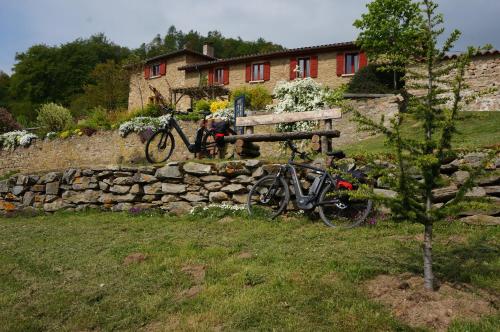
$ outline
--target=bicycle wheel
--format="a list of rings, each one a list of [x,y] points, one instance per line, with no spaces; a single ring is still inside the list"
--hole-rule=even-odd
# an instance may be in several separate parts
[[[274,175],[268,175],[257,181],[248,194],[247,203],[247,209],[250,215],[267,217],[273,219],[283,212],[287,205],[290,198],[290,192],[285,180],[281,177],[278,177]]]
[[[146,156],[147,160],[151,163],[160,163],[164,162],[169,159],[172,154],[175,147],[175,141],[173,136],[170,131],[163,130],[159,130],[152,135],[148,140],[146,144]]]
[[[216,139],[214,133],[210,131],[206,131],[202,139],[201,151],[199,153],[200,158],[204,158],[215,159],[220,158],[221,150],[219,146],[216,141]]]
[[[368,216],[371,210],[373,204],[371,200],[361,199],[352,199],[344,192],[338,190],[330,184],[320,193],[319,204],[318,208],[320,216],[324,223],[328,226],[333,227],[337,226],[347,228],[351,228],[359,226]]]

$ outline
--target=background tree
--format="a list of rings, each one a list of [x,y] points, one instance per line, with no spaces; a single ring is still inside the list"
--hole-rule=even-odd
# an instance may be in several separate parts
[[[404,73],[406,65],[410,58],[415,55],[415,50],[419,48],[421,36],[422,17],[418,3],[408,0],[376,0],[367,4],[368,12],[362,15],[362,18],[355,21],[353,25],[361,31],[356,41],[366,53],[370,60],[375,62],[385,64],[381,69],[393,72],[393,86],[395,90],[399,87],[398,73]]]
[[[123,108],[127,106],[129,81],[129,77],[128,72],[124,69],[122,65],[118,64],[113,60],[109,60],[105,63],[97,64],[93,71],[90,73],[89,78],[92,81],[84,86],[84,93],[82,97],[86,102],[88,108],[93,108],[99,106],[109,110],[115,110],[119,108]]]
[[[466,86],[464,74],[471,57],[478,50],[471,48],[452,62],[446,60],[445,56],[460,35],[459,31],[454,31],[440,50],[437,45],[437,40],[444,30],[440,27],[443,22],[443,16],[435,13],[437,5],[429,0],[423,0],[421,7],[411,6],[413,13],[407,13],[411,17],[423,17],[415,20],[423,22],[418,31],[418,40],[422,41],[420,49],[413,44],[414,49],[411,53],[406,49],[401,49],[401,56],[397,57],[397,49],[394,50],[395,59],[404,59],[407,65],[406,88],[418,92],[415,97],[406,91],[402,94],[405,99],[400,105],[400,113],[392,120],[389,127],[384,126],[383,120],[378,123],[356,111],[355,116],[362,128],[377,133],[384,134],[395,153],[398,168],[385,170],[390,186],[398,192],[397,198],[387,201],[396,219],[418,222],[424,225],[423,259],[424,281],[425,289],[434,290],[434,277],[432,265],[432,235],[434,223],[455,212],[458,204],[472,185],[474,175],[463,185],[452,202],[440,207],[433,205],[433,189],[439,187],[441,165],[445,163],[448,155],[452,153],[451,140],[456,128],[457,115],[463,104],[461,92]],[[417,122],[412,137],[403,137],[400,130],[403,122],[409,119]],[[391,1],[377,1],[377,5],[391,5]],[[369,31],[367,35],[377,36],[377,31]],[[405,105],[408,105],[405,113],[401,112]],[[385,8],[379,8],[383,13]]]
[[[0,107],[7,107],[9,103],[10,96],[9,94],[10,76],[2,71],[0,71]]]

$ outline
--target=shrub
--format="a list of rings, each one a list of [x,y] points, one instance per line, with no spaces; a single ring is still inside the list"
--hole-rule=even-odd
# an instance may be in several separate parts
[[[5,133],[0,135],[0,145],[4,150],[13,149],[18,146],[28,147],[32,142],[32,141],[38,138],[36,135],[23,130],[24,131],[13,131]]]
[[[229,107],[229,101],[225,100],[220,100],[222,101],[213,101],[210,106],[210,111],[213,113],[217,112],[218,110],[225,109]]]
[[[245,96],[245,103],[246,107],[252,110],[261,110],[265,108],[265,107],[273,102],[272,96],[267,90],[267,89],[259,85],[251,88],[244,87],[236,89],[231,92],[231,102],[234,102],[234,100],[241,96]]]
[[[196,101],[194,109],[195,112],[200,113],[204,111],[210,111],[210,101],[203,99],[199,99],[201,100]]]
[[[263,110],[267,105],[272,104],[273,100],[271,95],[268,91],[267,89],[260,85],[250,89],[251,100],[250,103],[250,108],[253,110]]]
[[[43,127],[42,131],[47,132],[53,131],[57,132],[65,130],[70,128],[73,124],[73,119],[69,110],[60,105],[53,103],[43,104],[38,113],[37,120],[39,125]]]
[[[171,115],[165,115],[160,117],[136,117],[132,119],[121,124],[119,128],[119,132],[122,137],[126,136],[132,132],[139,133],[145,130],[150,130],[154,131],[167,125]]]
[[[164,115],[165,112],[163,110],[159,105],[152,104],[148,104],[144,109],[140,109],[133,111],[133,112],[135,116],[152,117],[158,117]]]
[[[16,121],[12,115],[8,110],[4,108],[0,108],[0,133],[3,133],[16,130],[20,130],[21,128],[20,124]]]
[[[351,80],[347,86],[347,93],[380,93],[382,94],[394,92],[393,87],[393,72],[382,71],[378,70],[376,65],[371,64],[361,69],[353,76]]]
[[[108,118],[107,113],[105,109],[101,107],[96,107],[89,111],[88,117],[84,120],[79,122],[78,127],[81,128],[89,128],[94,130],[103,129],[111,129],[111,123]]]

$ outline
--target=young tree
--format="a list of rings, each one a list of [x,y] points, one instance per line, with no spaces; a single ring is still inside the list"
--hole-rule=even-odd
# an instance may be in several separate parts
[[[405,66],[411,57],[415,56],[415,49],[419,47],[421,37],[420,30],[422,24],[423,18],[419,9],[419,5],[411,0],[375,0],[367,5],[368,12],[362,15],[362,18],[354,22],[354,26],[361,30],[357,42],[367,54],[372,61],[384,64],[383,69],[389,71],[393,71],[393,80],[394,90],[398,89],[398,73],[404,72]]]
[[[389,127],[384,126],[383,121],[378,123],[356,111],[354,116],[363,129],[384,134],[388,140],[389,145],[394,149],[398,168],[385,170],[388,177],[394,179],[390,184],[398,193],[397,197],[387,201],[395,217],[404,220],[418,222],[424,225],[423,261],[425,289],[434,290],[434,278],[432,264],[432,240],[433,224],[452,213],[473,183],[473,176],[462,186],[454,199],[445,205],[440,207],[433,205],[433,190],[439,186],[440,168],[445,162],[447,156],[451,152],[451,140],[454,133],[457,115],[463,104],[462,91],[466,86],[464,75],[471,57],[478,50],[472,48],[452,61],[445,59],[446,54],[460,35],[460,31],[454,30],[440,50],[437,45],[438,38],[443,32],[441,26],[443,19],[442,15],[436,13],[437,4],[430,0],[423,0],[419,7],[411,6],[414,13],[409,14],[410,18],[422,15],[423,19],[417,34],[422,46],[411,52],[406,49],[394,49],[395,59],[404,59],[407,73],[405,77],[407,90],[402,94],[404,99],[400,104],[400,113],[392,120]],[[401,133],[402,123],[409,118],[415,119],[421,128],[421,138],[417,130],[411,138],[403,137]],[[376,1],[380,5],[390,5],[391,1]],[[377,31],[370,31],[369,35],[375,36]],[[408,91],[415,92],[412,96]],[[419,182],[417,178],[424,179]],[[401,56],[396,56],[399,51]]]

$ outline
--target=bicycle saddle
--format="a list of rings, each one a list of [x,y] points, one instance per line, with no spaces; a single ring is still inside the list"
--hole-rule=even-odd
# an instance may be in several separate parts
[[[327,152],[326,155],[330,157],[334,157],[338,159],[346,158],[345,157],[345,153],[343,151],[339,150],[335,150],[331,152]]]

